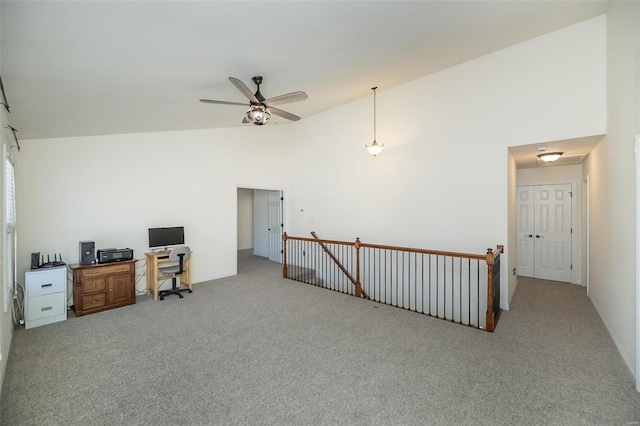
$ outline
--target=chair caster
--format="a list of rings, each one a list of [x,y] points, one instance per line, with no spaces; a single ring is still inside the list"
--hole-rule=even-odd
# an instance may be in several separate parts
[[[159,298],[161,301],[165,299],[164,298],[163,296],[159,296],[161,297]]]
[[[189,288],[188,293],[192,293],[192,290],[190,289]]]
[[[185,297],[183,295],[178,293],[179,298],[181,298],[181,299]]]

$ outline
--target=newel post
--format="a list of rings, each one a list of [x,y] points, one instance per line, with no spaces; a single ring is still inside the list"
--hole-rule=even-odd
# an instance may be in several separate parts
[[[493,249],[488,248],[486,253],[487,273],[487,301],[486,324],[486,331],[491,332],[495,331],[495,316],[493,302],[493,273],[494,259]]]
[[[354,245],[356,252],[356,272],[355,295],[357,297],[362,297],[362,292],[360,278],[360,254],[361,242],[359,238],[356,238]]]
[[[288,237],[286,232],[284,232],[282,237],[283,241],[283,278],[288,278],[287,257],[287,239]]]

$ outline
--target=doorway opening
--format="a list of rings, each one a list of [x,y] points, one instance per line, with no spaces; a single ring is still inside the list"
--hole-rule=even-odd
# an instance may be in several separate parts
[[[255,256],[263,257],[278,263],[282,263],[282,238],[284,226],[283,203],[283,190],[268,190],[253,188],[237,188],[237,246],[238,252],[250,253]]]

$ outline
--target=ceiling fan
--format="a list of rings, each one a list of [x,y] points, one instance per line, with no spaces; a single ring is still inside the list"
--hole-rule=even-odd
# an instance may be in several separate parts
[[[289,120],[296,121],[300,120],[300,117],[286,111],[274,107],[273,105],[295,102],[304,100],[308,98],[306,92],[298,91],[266,99],[260,92],[263,76],[256,76],[252,78],[257,87],[255,94],[240,80],[231,76],[229,79],[240,92],[248,98],[249,102],[249,108],[241,123],[252,123],[256,125],[263,125],[269,122],[272,114],[276,115]],[[204,99],[200,99],[201,102],[208,103],[228,105],[239,105],[246,106],[246,103]]]

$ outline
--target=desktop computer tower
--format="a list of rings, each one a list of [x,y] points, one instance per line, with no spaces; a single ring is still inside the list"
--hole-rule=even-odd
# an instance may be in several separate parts
[[[79,241],[79,264],[86,265],[91,264],[95,262],[95,242],[91,241]]]

